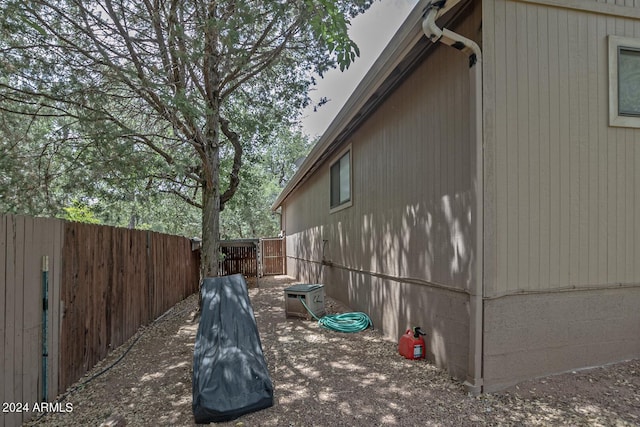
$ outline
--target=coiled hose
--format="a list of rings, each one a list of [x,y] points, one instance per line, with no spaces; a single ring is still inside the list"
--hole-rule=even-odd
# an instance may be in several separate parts
[[[373,325],[372,321],[367,314],[360,312],[354,312],[330,315],[326,315],[319,319],[309,308],[302,297],[298,297],[302,304],[318,323],[323,328],[339,332],[349,333],[353,333],[362,331]]]

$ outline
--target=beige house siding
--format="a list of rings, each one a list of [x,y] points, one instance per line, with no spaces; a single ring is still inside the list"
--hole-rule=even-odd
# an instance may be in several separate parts
[[[469,290],[473,282],[476,231],[474,182],[475,174],[475,154],[468,126],[470,110],[468,57],[453,49],[438,45],[433,52],[383,103],[348,140],[352,151],[352,207],[333,213],[329,213],[329,164],[338,157],[338,152],[282,204],[287,237],[288,273],[307,281],[324,283],[329,294],[345,301],[354,309],[366,311],[388,338],[394,340],[409,327],[420,324],[428,333],[428,351],[432,359],[462,378],[466,374],[469,340]],[[476,40],[480,30],[480,7],[456,30]]]
[[[483,21],[485,68],[484,80],[485,175],[485,384],[503,384],[518,379],[640,356],[640,296],[640,130],[609,127],[608,35],[640,38],[640,2],[628,1],[588,2],[540,0],[536,1],[484,0]],[[539,363],[525,363],[540,356]]]
[[[514,1],[485,1],[485,100],[486,156],[490,159],[492,172],[485,180],[494,215],[486,215],[487,237],[496,250],[487,262],[486,296],[490,297],[518,292],[618,284],[637,284],[640,280],[640,191],[640,131],[633,129],[608,127],[608,93],[607,34],[640,38],[640,21]]]
[[[528,378],[640,357],[640,129],[609,127],[609,35],[640,39],[640,1],[516,0],[483,0],[455,31],[481,43],[483,52],[483,183],[476,183],[476,148],[469,131],[471,94],[467,58],[452,48],[437,45],[429,56],[350,137],[344,146],[282,200],[283,222],[287,236],[288,272],[306,281],[325,283],[329,294],[341,299],[357,310],[366,311],[390,339],[396,340],[406,327],[417,324],[427,327],[429,356],[457,376],[477,375],[481,363],[483,391],[494,391]],[[347,146],[352,150],[352,207],[329,213],[329,166]],[[483,288],[481,346],[473,347],[470,292],[480,280]],[[482,361],[468,358],[476,348],[482,348]],[[476,199],[475,185],[483,185],[483,199]],[[483,212],[476,211],[476,204],[483,201]],[[476,225],[479,212],[483,219],[481,228]]]

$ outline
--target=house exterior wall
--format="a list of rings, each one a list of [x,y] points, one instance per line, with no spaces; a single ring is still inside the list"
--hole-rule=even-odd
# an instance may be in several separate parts
[[[485,172],[484,377],[486,391],[526,378],[627,359],[640,356],[640,148],[640,129],[609,127],[608,35],[640,38],[640,1],[621,1],[485,0],[483,6]]]
[[[476,175],[475,153],[469,130],[470,111],[468,58],[454,49],[438,45],[427,59],[412,73],[352,135],[346,145],[351,147],[352,167],[352,206],[334,213],[329,208],[329,166],[343,151],[337,152],[282,203],[284,228],[287,236],[287,272],[304,281],[324,283],[329,295],[344,301],[355,310],[365,311],[388,338],[395,341],[409,327],[420,325],[425,330],[429,357],[460,378],[466,374],[469,348],[469,290],[474,282],[476,236],[474,179]],[[479,2],[475,12],[467,17],[457,30],[468,37],[478,39],[481,14]]]

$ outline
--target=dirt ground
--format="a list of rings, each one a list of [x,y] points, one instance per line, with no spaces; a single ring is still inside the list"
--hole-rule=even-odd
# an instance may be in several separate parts
[[[290,278],[279,276],[260,281],[259,288],[251,288],[249,292],[260,332],[265,356],[275,388],[275,406],[220,425],[225,426],[366,426],[387,425],[412,426],[509,425],[640,426],[640,360],[632,361],[530,381],[504,392],[473,397],[467,394],[461,383],[426,361],[409,361],[398,355],[396,343],[383,340],[378,331],[370,330],[355,334],[342,334],[321,329],[316,322],[285,318],[283,288],[293,283]],[[117,349],[68,391],[62,401],[73,405],[72,412],[47,414],[26,424],[44,426],[98,426],[113,415],[123,416],[128,426],[193,425],[191,384],[193,348],[198,323],[190,321],[198,301],[195,295],[179,303],[161,319],[141,330],[127,343]],[[326,310],[330,313],[341,312],[347,308],[328,298]],[[123,355],[135,340],[134,345],[119,363],[104,371]],[[89,382],[85,382],[100,372],[104,372]]]

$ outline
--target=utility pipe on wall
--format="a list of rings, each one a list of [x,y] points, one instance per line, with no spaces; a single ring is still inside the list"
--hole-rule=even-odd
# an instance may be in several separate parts
[[[484,276],[483,257],[484,239],[483,230],[484,226],[483,211],[484,206],[483,165],[484,165],[482,108],[483,102],[482,77],[482,52],[478,44],[463,36],[445,28],[441,29],[436,24],[436,19],[440,13],[449,10],[461,0],[442,0],[428,3],[423,17],[422,26],[424,34],[434,43],[439,42],[455,48],[468,55],[470,71],[471,123],[471,133],[476,149],[476,182],[475,186],[477,215],[476,222],[475,274],[476,278],[472,283],[470,291],[470,320],[469,343],[469,359],[467,380],[465,384],[468,390],[474,394],[481,393],[483,382],[482,364],[483,350],[483,300]]]

